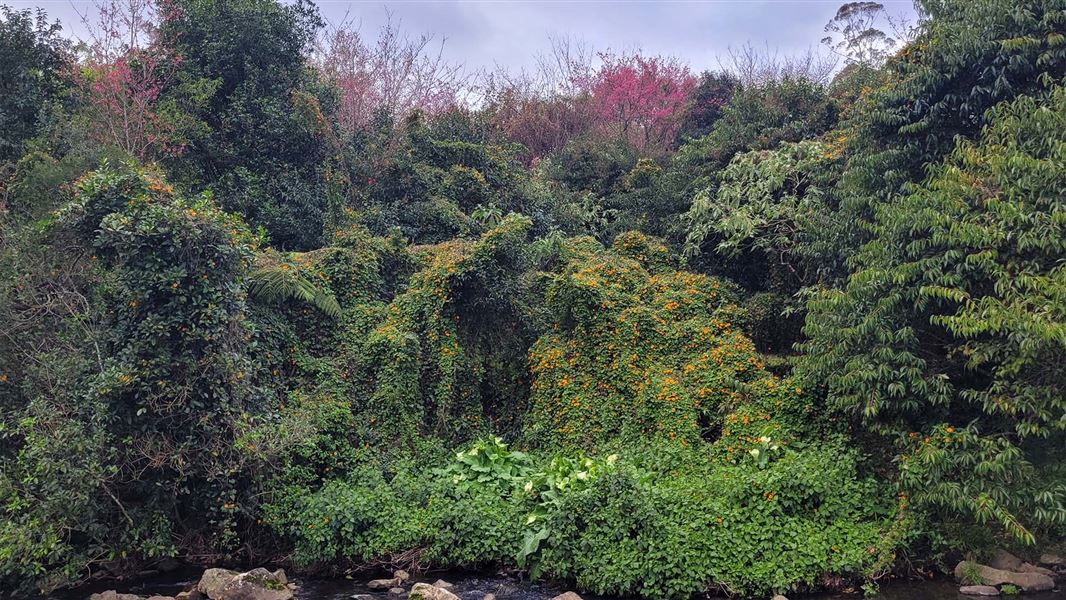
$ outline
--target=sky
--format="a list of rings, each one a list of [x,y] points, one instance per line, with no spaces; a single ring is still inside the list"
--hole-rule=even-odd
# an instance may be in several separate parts
[[[551,36],[569,37],[587,42],[596,50],[640,50],[646,54],[676,56],[696,71],[715,69],[728,50],[749,43],[786,55],[820,49],[825,25],[845,0],[663,0],[659,1],[549,0],[528,1],[436,0],[380,1],[316,0],[325,19],[338,23],[347,15],[358,23],[364,36],[372,39],[390,14],[402,22],[402,30],[412,36],[428,33],[445,40],[443,53],[450,62],[463,64],[468,72],[501,67],[511,70],[534,67],[536,55],[549,49]],[[0,0],[14,7],[40,7],[63,22],[66,29],[76,35],[83,31],[77,13],[92,10],[95,0]],[[888,14],[914,16],[912,0],[881,0]]]

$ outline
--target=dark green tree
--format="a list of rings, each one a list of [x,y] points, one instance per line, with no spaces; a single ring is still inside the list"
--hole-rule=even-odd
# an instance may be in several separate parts
[[[272,243],[282,248],[305,249],[320,245],[327,190],[324,171],[331,131],[323,111],[328,111],[330,92],[305,66],[305,57],[322,22],[313,3],[302,1],[286,6],[271,0],[183,0],[163,6],[161,32],[164,45],[183,59],[178,81],[207,81],[213,86],[213,94],[196,108],[196,117],[206,124],[210,132],[192,142],[178,165],[178,173],[194,186],[214,187],[228,210],[241,212],[253,226],[262,225],[268,230]],[[181,93],[183,86],[175,86],[174,93]]]
[[[691,92],[686,110],[678,134],[678,140],[683,141],[692,138],[699,138],[709,133],[723,112],[739,85],[738,80],[729,73],[721,72],[704,71],[700,76],[697,84]]]
[[[70,61],[68,42],[60,34],[61,28],[58,22],[49,23],[43,10],[32,11],[28,9],[19,11],[0,4],[0,108],[0,161],[10,161],[18,158],[23,150],[23,141],[36,135],[42,113],[52,103],[58,101],[64,88],[60,72]]]
[[[1029,544],[1038,533],[1066,522],[1066,477],[1061,468],[1066,446],[1066,308],[1066,210],[1060,197],[1066,182],[1066,88],[1056,87],[1052,92],[1020,97],[989,110],[982,133],[973,141],[961,137],[946,162],[933,168],[928,181],[876,207],[870,233],[872,238],[849,263],[853,271],[842,288],[823,293],[810,303],[804,371],[809,380],[825,382],[832,403],[897,445],[901,484],[920,506],[945,513],[935,520],[990,522]]]

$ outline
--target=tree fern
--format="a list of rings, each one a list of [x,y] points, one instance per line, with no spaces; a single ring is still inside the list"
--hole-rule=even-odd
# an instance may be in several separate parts
[[[249,293],[254,297],[266,302],[280,302],[291,299],[307,302],[326,315],[332,318],[338,318],[341,314],[341,307],[332,293],[315,284],[302,275],[299,269],[288,262],[280,261],[265,257],[260,259],[260,264],[249,275]]]

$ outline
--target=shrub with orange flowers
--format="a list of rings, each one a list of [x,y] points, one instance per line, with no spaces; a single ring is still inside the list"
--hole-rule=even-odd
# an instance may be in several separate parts
[[[538,340],[529,353],[533,378],[531,407],[525,434],[532,443],[543,446],[562,445],[592,447],[618,439],[661,438],[691,445],[708,431],[719,426],[722,409],[743,402],[752,384],[769,376],[743,329],[744,315],[730,286],[714,278],[669,269],[663,245],[634,232],[620,236],[611,249],[589,244],[571,245],[569,261],[558,272],[547,275],[546,300],[554,321],[552,331]]]

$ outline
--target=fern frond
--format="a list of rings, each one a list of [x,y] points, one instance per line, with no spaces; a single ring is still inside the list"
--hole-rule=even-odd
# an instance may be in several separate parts
[[[330,318],[339,318],[342,312],[341,307],[332,293],[316,285],[301,274],[298,268],[286,262],[265,259],[260,261],[260,265],[248,275],[248,292],[254,297],[265,302],[281,302],[289,299],[293,299],[308,303]]]

